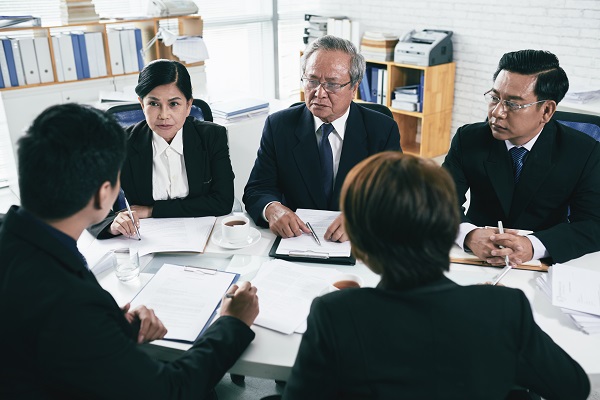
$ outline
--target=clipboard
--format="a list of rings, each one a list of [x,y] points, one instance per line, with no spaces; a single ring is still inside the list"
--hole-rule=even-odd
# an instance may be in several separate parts
[[[467,258],[457,258],[451,257],[449,262],[453,263],[473,265],[488,267],[499,268],[503,268],[505,265],[499,266],[493,266],[485,261],[484,260]],[[521,264],[512,268],[515,269],[528,270],[544,272],[548,272],[549,265],[545,262],[541,261],[541,265],[539,266]]]
[[[347,257],[338,257],[340,256],[330,257],[328,253],[321,253],[310,251],[301,251],[291,252],[287,255],[283,254],[277,254],[277,249],[281,240],[281,237],[277,237],[269,252],[269,257],[290,261],[319,263],[347,265],[356,265],[356,259],[351,255]]]

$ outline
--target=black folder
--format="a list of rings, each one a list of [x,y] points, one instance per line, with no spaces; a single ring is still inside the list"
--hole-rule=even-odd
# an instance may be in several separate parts
[[[355,265],[356,260],[353,256],[345,257],[329,257],[326,253],[300,252],[288,255],[282,254],[277,254],[276,252],[282,237],[278,237],[275,241],[269,252],[269,256],[274,258],[286,260],[288,261],[303,262],[324,263],[329,264]]]

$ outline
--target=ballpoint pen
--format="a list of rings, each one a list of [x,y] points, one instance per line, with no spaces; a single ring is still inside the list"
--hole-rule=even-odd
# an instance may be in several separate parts
[[[506,265],[503,269],[500,274],[495,277],[492,282],[492,285],[496,285],[508,272],[512,267],[511,266],[509,262],[509,258],[507,254],[505,257],[505,265]],[[502,221],[498,221],[498,226],[499,234],[503,234],[504,232],[503,225]]]
[[[141,240],[141,236],[137,227],[133,216],[132,211],[128,202],[126,198],[123,193],[123,196],[128,213],[131,220],[136,231],[137,237],[138,235],[138,240]]]
[[[313,237],[316,242],[320,247],[321,245],[321,243],[319,239],[314,230],[309,222],[306,222],[306,224],[309,229],[310,230]]]

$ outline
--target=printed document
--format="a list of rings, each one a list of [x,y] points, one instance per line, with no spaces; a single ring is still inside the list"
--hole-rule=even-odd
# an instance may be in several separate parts
[[[211,321],[218,306],[224,294],[237,277],[236,274],[208,269],[181,266],[165,263],[149,282],[131,302],[131,309],[143,304],[152,309],[168,330],[165,339],[193,342]]]
[[[351,253],[351,248],[349,240],[342,243],[325,240],[324,236],[327,229],[330,225],[341,213],[337,211],[303,209],[297,209],[296,213],[302,221],[310,223],[322,245],[317,244],[311,234],[306,234],[296,237],[282,239],[277,249],[276,253],[282,255],[290,255],[306,253],[324,253],[331,257],[350,257]]]

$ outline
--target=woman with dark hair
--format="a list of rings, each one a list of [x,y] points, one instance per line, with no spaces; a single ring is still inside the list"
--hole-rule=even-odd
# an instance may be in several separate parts
[[[342,189],[340,203],[353,254],[382,279],[376,288],[345,289],[317,298],[313,302],[300,349],[283,397],[287,399],[506,399],[514,387],[520,386],[534,391],[546,399],[585,399],[590,391],[589,380],[581,367],[545,334],[534,321],[528,299],[520,290],[488,285],[459,286],[443,275],[449,268],[449,253],[460,221],[453,181],[449,174],[431,161],[397,152],[383,152],[370,157],[353,168],[347,176]]]
[[[149,63],[140,73],[135,90],[146,119],[127,129],[127,156],[121,174],[121,184],[136,218],[150,218],[219,216],[231,212],[234,199],[233,174],[229,153],[225,128],[211,122],[201,121],[189,116],[193,100],[190,76],[185,66],[177,61],[160,59]],[[109,237],[120,234],[132,236],[137,233],[127,212],[121,212],[90,229],[100,237]],[[122,204],[114,208],[122,211]]]

